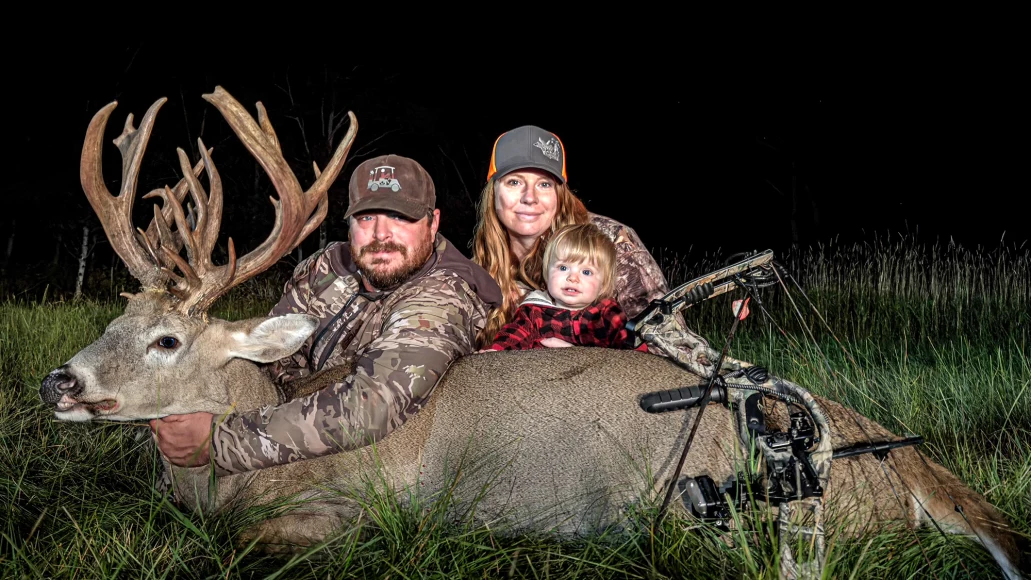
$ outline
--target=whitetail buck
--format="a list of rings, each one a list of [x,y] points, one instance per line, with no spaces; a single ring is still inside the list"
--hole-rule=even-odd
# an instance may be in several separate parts
[[[441,379],[427,407],[375,446],[214,480],[210,488],[209,469],[170,467],[175,495],[196,510],[211,511],[295,494],[315,501],[246,532],[268,544],[310,544],[355,519],[360,507],[346,495],[325,492],[361,486],[372,474],[394,490],[430,496],[449,486],[455,506],[475,505],[476,517],[497,527],[503,520],[518,529],[589,533],[619,522],[629,504],[654,500],[668,485],[696,413],[646,413],[639,404],[644,393],[698,384],[700,379],[665,358],[639,352],[577,347],[475,355],[462,358]],[[149,193],[164,200],[146,232],[132,228],[131,211],[141,159],[162,99],[152,105],[136,130],[130,116],[116,143],[123,157],[122,192],[112,197],[102,179],[101,152],[106,122],[116,103],[99,110],[88,128],[81,160],[81,181],[113,247],[143,286],[101,336],[43,379],[40,395],[62,421],[136,421],[201,410],[216,414],[277,403],[277,390],[256,363],[268,363],[295,352],[315,328],[315,319],[300,314],[231,322],[207,317],[206,310],[227,290],[267,268],[298,245],[326,217],[326,191],[339,173],[356,131],[356,119],[328,165],[305,192],[282,156],[277,138],[259,102],[257,122],[221,87],[203,98],[214,104],[270,177],[278,193],[275,226],[263,244],[238,260],[230,239],[227,265],[214,265],[211,260],[222,211],[222,183],[208,152],[201,143],[202,159],[192,169],[185,153],[178,151],[185,178],[176,186]],[[915,526],[933,520],[946,531],[979,538],[1007,574],[1017,578],[1020,559],[1019,537],[995,508],[941,466],[923,460],[912,446],[893,450],[883,462],[870,453],[835,460],[824,491],[828,520],[847,514],[858,522],[906,521]],[[714,403],[703,416],[680,481],[704,475],[723,483],[737,475],[742,453],[734,412]],[[890,431],[828,399],[817,398],[831,433],[824,450],[897,439]],[[189,191],[196,211],[191,220],[180,204]],[[783,414],[767,417],[771,427],[784,424]],[[206,170],[209,192],[198,182],[202,169]],[[677,500],[671,509],[685,513],[685,503]]]

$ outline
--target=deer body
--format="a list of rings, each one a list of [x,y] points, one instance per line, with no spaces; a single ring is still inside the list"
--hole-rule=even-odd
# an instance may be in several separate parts
[[[208,512],[293,496],[310,501],[284,516],[267,520],[244,534],[242,542],[258,537],[269,549],[309,544],[356,520],[361,508],[349,495],[369,480],[386,482],[389,492],[418,494],[429,500],[448,487],[457,508],[474,505],[477,519],[497,527],[504,521],[515,531],[544,531],[565,534],[589,534],[621,523],[626,508],[637,502],[654,500],[668,485],[695,412],[645,413],[638,403],[642,393],[699,384],[699,378],[662,357],[631,351],[574,347],[488,353],[460,358],[440,380],[426,408],[376,445],[260,470],[220,477],[212,488],[209,469],[170,467],[176,498],[193,509]],[[113,363],[145,348],[146,340],[126,340],[128,325],[145,323],[159,333],[184,327],[176,314],[166,326],[138,312],[162,309],[162,301],[146,295],[132,300],[126,313],[99,339],[50,376],[77,377],[80,401],[117,401],[112,410],[84,407],[56,413],[62,419],[94,418],[147,419],[175,412],[205,411],[217,414],[276,403],[276,387],[254,362],[226,354],[215,357],[207,333],[223,338],[262,327],[261,319],[232,324],[215,319],[195,328],[195,344],[206,352],[207,373],[169,365],[178,375],[159,379],[176,387],[165,391],[140,378],[163,376],[160,369]],[[978,533],[1004,563],[1020,557],[1016,537],[1004,527],[1004,516],[937,463],[925,465],[912,448],[896,449],[887,461],[913,494],[893,491],[877,458],[870,454],[835,460],[825,498],[829,516],[855,530],[884,522],[903,521],[915,526],[928,523],[924,508],[948,532],[973,534],[948,497],[963,505],[970,522],[985,524]],[[743,456],[733,415],[720,404],[708,407],[681,477],[708,475],[721,484],[734,475]],[[884,441],[897,438],[883,427],[833,402],[818,398],[831,424],[834,449],[865,443],[868,435]],[[282,335],[253,333],[238,337],[223,352],[262,352],[283,340]],[[279,327],[301,341],[308,321],[297,316]],[[157,410],[154,400],[163,398],[170,406]],[[783,426],[784,417],[773,415],[770,424]],[[675,501],[672,507],[683,513],[685,504]],[[56,388],[45,380],[44,391]]]
[[[347,500],[347,490],[362,490],[363,481],[383,479],[393,492],[418,494],[429,500],[447,488],[458,510],[475,504],[475,518],[496,528],[507,523],[512,530],[587,535],[623,523],[628,506],[657,499],[668,485],[696,412],[647,413],[638,405],[642,393],[697,384],[699,379],[662,357],[631,351],[576,347],[490,353],[460,358],[440,381],[427,407],[375,446],[218,479],[232,488],[203,509],[218,509],[227,499],[248,503],[291,494],[325,499],[300,508],[296,514],[266,521],[244,536],[248,540],[259,535],[270,544],[305,545],[357,520],[359,505]],[[825,499],[829,521],[855,532],[889,522],[905,522],[914,527],[930,523],[927,513],[947,532],[974,535],[951,501],[961,505],[991,552],[1013,575],[1020,557],[1017,536],[1006,528],[1004,515],[939,464],[923,462],[912,448],[901,448],[887,459],[890,483],[879,459],[870,454],[834,460]],[[722,405],[710,404],[698,433],[685,462],[681,478],[709,475],[719,484],[734,476],[743,456],[733,414]],[[868,434],[881,442],[898,438],[886,429],[831,400],[817,398],[831,423],[834,449],[866,443]],[[177,470],[191,475],[176,482],[179,495],[196,485],[207,490],[208,469]],[[770,426],[785,426],[785,417],[773,415]],[[274,388],[268,383],[260,388],[274,401]],[[685,514],[685,504],[675,498],[672,508]],[[564,374],[548,370],[565,367]]]
[[[669,485],[695,412],[645,413],[638,402],[644,393],[699,384],[701,379],[665,358],[635,351],[575,347],[477,354],[458,359],[440,379],[426,407],[375,445],[211,480],[209,468],[181,468],[168,465],[177,499],[204,513],[293,495],[313,502],[253,527],[242,540],[257,538],[267,546],[310,544],[358,518],[362,508],[350,493],[368,480],[380,481],[389,493],[416,494],[431,500],[446,489],[457,508],[475,506],[476,518],[493,526],[505,521],[511,529],[588,534],[620,522],[628,505],[653,499]],[[163,201],[146,231],[133,228],[130,217],[139,166],[161,100],[152,105],[136,130],[131,115],[116,142],[124,162],[121,194],[111,195],[101,174],[100,152],[106,121],[116,103],[99,110],[88,128],[81,161],[82,185],[112,245],[145,290],[130,297],[124,314],[111,322],[103,335],[45,378],[39,392],[59,420],[141,420],[199,411],[220,414],[277,403],[277,388],[257,364],[276,361],[297,351],[315,330],[317,319],[297,314],[229,322],[207,317],[206,310],[226,290],[268,268],[302,241],[326,216],[326,191],[341,169],[357,129],[355,119],[327,167],[304,192],[279,149],[279,142],[259,102],[257,122],[221,88],[203,98],[214,104],[270,177],[277,192],[275,226],[266,241],[238,260],[230,238],[227,265],[214,265],[209,258],[217,237],[222,207],[221,180],[202,142],[202,160],[193,167],[180,149],[183,178],[175,187],[149,193]],[[853,530],[889,520],[924,525],[930,517],[946,531],[977,536],[1011,577],[1019,577],[1019,539],[996,509],[941,466],[923,460],[912,447],[893,450],[883,463],[870,454],[834,460],[824,495],[828,518],[845,518]],[[720,484],[737,473],[743,454],[734,415],[715,403],[707,407],[681,476],[707,475]],[[833,449],[896,438],[887,429],[830,400],[816,398],[828,420]],[[771,414],[767,424],[784,430],[787,417]],[[188,213],[181,206],[188,192],[194,205]],[[205,170],[210,192],[198,182]],[[966,520],[954,511],[957,504],[965,509]],[[322,375],[305,379],[316,386]],[[670,507],[685,510],[679,499]]]

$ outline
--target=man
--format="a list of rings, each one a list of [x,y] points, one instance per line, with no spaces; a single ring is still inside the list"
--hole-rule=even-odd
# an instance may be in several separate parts
[[[306,313],[321,319],[317,329],[296,354],[265,367],[280,388],[280,405],[236,413],[213,425],[220,418],[206,412],[172,416],[150,421],[161,451],[173,464],[190,467],[214,463],[216,475],[227,475],[325,455],[379,441],[423,407],[441,375],[456,358],[476,351],[475,339],[491,310],[501,304],[501,290],[484,269],[467,259],[438,232],[440,211],[435,208],[435,188],[431,178],[417,162],[404,157],[389,155],[368,160],[357,167],[349,183],[348,242],[335,242],[298,265],[271,315]],[[349,375],[311,394],[293,399],[295,380],[325,369],[354,365]],[[377,175],[387,167],[392,173],[391,185],[384,188]]]

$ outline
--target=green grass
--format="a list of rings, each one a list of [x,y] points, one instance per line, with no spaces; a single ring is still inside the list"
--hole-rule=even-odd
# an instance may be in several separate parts
[[[0,577],[7,578],[251,578],[509,578],[777,578],[777,547],[760,510],[742,513],[731,544],[698,522],[667,518],[658,530],[650,530],[655,506],[640,506],[626,532],[573,542],[542,536],[514,536],[457,521],[444,504],[405,503],[372,487],[361,496],[366,508],[361,522],[303,553],[290,556],[265,556],[236,545],[236,536],[249,522],[268,514],[259,510],[231,512],[208,518],[183,512],[152,491],[157,462],[146,425],[74,424],[56,422],[38,399],[41,378],[103,332],[105,325],[122,311],[122,301],[10,301],[0,304]],[[738,330],[731,353],[848,405],[900,434],[920,434],[927,439],[922,449],[1005,512],[1020,533],[1031,536],[1031,362],[1027,341],[1031,262],[1024,250],[1013,248],[989,251],[925,247],[903,240],[888,245],[884,240],[860,246],[814,248],[778,259],[791,270],[836,334],[828,333],[797,291],[791,293],[804,316],[799,320],[784,291],[769,287],[762,296],[771,321],[755,309]],[[827,578],[998,578],[991,556],[968,540],[895,527],[862,538],[829,535]],[[231,320],[265,314],[278,295],[279,282],[256,282],[226,296],[211,314]],[[686,311],[688,322],[720,349],[730,325],[729,295]],[[698,275],[722,262],[717,256],[691,261],[682,256],[664,265],[673,284]],[[817,342],[804,339],[808,327]]]

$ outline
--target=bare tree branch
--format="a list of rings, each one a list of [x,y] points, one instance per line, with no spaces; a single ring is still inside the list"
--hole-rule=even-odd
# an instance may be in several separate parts
[[[364,151],[373,145],[373,144],[392,132],[396,132],[396,129],[392,129],[383,132],[378,136],[365,144],[356,151],[351,154],[350,156],[352,160],[356,160],[364,156]]]
[[[304,120],[298,116],[288,116],[286,117],[295,120],[299,127],[301,133],[302,141],[304,145],[306,154],[310,159],[312,156],[310,149],[308,145],[308,140],[306,134]]]
[[[766,137],[762,137],[756,136],[756,143],[764,146],[780,154],[783,151],[772,143],[771,144],[771,139]]]
[[[448,155],[441,145],[437,146],[446,159],[451,162],[462,185],[462,188],[471,206],[476,205],[462,175],[462,171],[458,167],[454,160]]]
[[[772,183],[769,179],[765,179],[766,183],[779,194],[784,197],[786,195]]]

